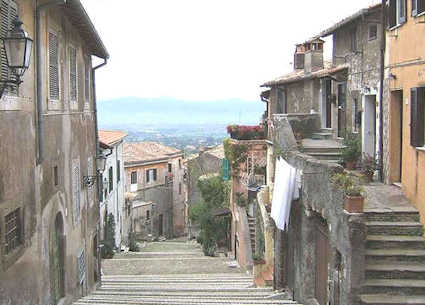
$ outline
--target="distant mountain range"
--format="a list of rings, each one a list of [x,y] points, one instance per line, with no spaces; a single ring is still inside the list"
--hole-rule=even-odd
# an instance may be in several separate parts
[[[130,98],[125,98],[103,101],[98,101],[98,112],[99,124],[100,128],[138,126],[154,126],[199,125],[230,124],[258,124],[262,115],[265,110],[265,104],[260,101],[246,101],[235,99],[215,101],[187,101],[170,98]]]

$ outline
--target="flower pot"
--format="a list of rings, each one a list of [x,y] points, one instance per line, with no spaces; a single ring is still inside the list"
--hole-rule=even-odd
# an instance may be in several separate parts
[[[266,263],[264,259],[254,259],[253,262],[254,265],[261,265]]]
[[[354,170],[355,169],[356,161],[352,160],[354,161],[347,161],[346,164],[346,169],[350,170]]]
[[[364,197],[362,196],[351,196],[345,195],[344,200],[344,208],[347,212],[352,213],[363,213],[364,201]]]

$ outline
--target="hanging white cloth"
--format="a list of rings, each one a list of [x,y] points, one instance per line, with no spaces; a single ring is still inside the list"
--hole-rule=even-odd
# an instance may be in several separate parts
[[[275,222],[277,227],[281,230],[286,230],[289,223],[290,212],[291,210],[292,201],[299,198],[299,183],[300,181],[299,174],[296,169],[290,165],[282,158],[278,158],[276,162],[275,179],[273,197],[271,215]]]

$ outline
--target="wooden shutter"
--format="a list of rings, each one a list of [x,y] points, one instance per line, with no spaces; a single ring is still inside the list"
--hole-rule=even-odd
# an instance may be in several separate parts
[[[418,14],[417,7],[417,0],[411,0],[411,16],[416,16]]]
[[[425,0],[416,0],[417,10],[417,14],[421,14],[421,13],[425,12]]]
[[[425,128],[424,123],[425,109],[424,105],[425,101],[425,87],[419,88],[411,88],[411,122],[410,126],[411,132],[411,145],[415,147],[420,147],[424,146],[424,142],[425,138],[424,134]]]
[[[156,181],[157,179],[157,169],[154,169],[153,172],[153,180]]]
[[[146,170],[146,182],[149,183],[150,181],[150,176],[149,173],[150,175],[150,170]]]
[[[113,169],[111,166],[109,169],[109,191],[110,193],[113,189]]]
[[[90,62],[89,58],[87,58],[85,64],[85,98],[86,102],[89,102],[90,96]]]
[[[16,2],[11,0],[0,0],[0,33],[1,37],[6,37],[13,26],[13,21],[17,19],[18,13],[18,8]],[[3,80],[12,79],[16,79],[8,68],[6,55],[5,51],[3,47],[0,48],[1,68],[1,79]],[[11,90],[7,91],[11,94],[16,95],[17,93],[17,87],[14,85],[12,85]]]
[[[397,25],[397,1],[399,0],[389,0],[389,4],[387,8],[388,10],[387,14],[388,18],[388,27],[391,28]]]
[[[121,181],[120,180],[120,160],[117,160],[117,182]]]
[[[73,47],[69,47],[69,51],[70,69],[70,97],[71,101],[77,101],[77,70],[76,53],[76,49]]]
[[[56,34],[49,32],[49,91],[50,99],[55,100],[59,100],[59,42],[58,37]]]
[[[230,180],[230,167],[229,160],[227,159],[223,159],[222,164],[222,177],[224,181],[226,181]]]

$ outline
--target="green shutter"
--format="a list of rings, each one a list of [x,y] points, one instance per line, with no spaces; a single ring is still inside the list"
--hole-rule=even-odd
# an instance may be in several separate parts
[[[223,159],[222,164],[222,176],[223,180],[228,181],[230,180],[230,163],[228,159]]]
[[[425,98],[425,88],[422,87],[418,88],[411,88],[411,121],[410,125],[411,129],[411,145],[415,147],[420,147],[424,146],[425,130],[424,115],[425,117],[424,111],[425,112],[424,108]]]

